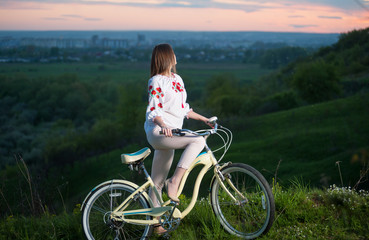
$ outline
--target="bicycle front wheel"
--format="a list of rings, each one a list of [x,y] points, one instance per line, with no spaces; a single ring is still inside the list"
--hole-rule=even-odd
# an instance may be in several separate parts
[[[214,179],[211,188],[211,196],[210,196],[212,208],[215,214],[224,228],[230,233],[244,239],[254,239],[269,231],[274,220],[275,209],[274,198],[269,185],[263,176],[257,170],[246,164],[236,163],[228,166],[221,170],[222,173],[225,178],[223,182],[225,189],[222,187],[217,178]],[[234,197],[233,199],[230,195]]]
[[[146,239],[151,235],[152,227],[148,225],[139,225],[129,224],[122,221],[115,221],[110,218],[110,213],[117,207],[130,195],[136,190],[132,187],[121,183],[116,183],[110,184],[111,183],[104,185],[95,191],[87,201],[82,214],[82,223],[85,236],[90,240],[96,239],[97,240],[105,240],[112,239],[110,240],[131,239]],[[133,199],[125,210],[132,210],[149,208],[150,207],[147,199],[141,194],[137,199]],[[142,215],[142,216],[135,215],[135,220],[140,218],[146,220],[152,219],[152,217]]]

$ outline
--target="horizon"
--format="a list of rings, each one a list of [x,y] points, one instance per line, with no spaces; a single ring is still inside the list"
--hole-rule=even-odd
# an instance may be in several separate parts
[[[0,32],[174,32],[172,33],[177,32],[200,33],[283,33],[304,34],[340,34],[348,32],[355,30],[359,30],[360,29],[355,29],[349,30],[345,32],[311,32],[291,31],[269,31],[247,30],[238,31],[216,30],[148,30],[142,29],[122,30],[107,30],[101,29],[91,30],[79,29],[71,30],[67,29],[59,30],[1,30],[0,28]]]
[[[369,0],[303,0],[298,2],[291,0],[262,1],[242,0],[207,0],[203,1],[189,0],[184,1],[164,0],[106,0],[102,1],[94,0],[2,0],[0,4],[0,31],[161,31],[216,32],[276,32],[299,33],[341,33],[368,27],[369,23]]]

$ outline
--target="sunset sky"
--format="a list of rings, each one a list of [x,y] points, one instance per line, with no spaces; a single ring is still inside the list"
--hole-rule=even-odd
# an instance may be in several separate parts
[[[267,31],[333,33],[341,33],[356,29],[369,27],[369,0],[276,0],[272,1],[260,0],[184,0],[180,1],[168,0],[0,0],[0,30],[165,30],[206,31]]]

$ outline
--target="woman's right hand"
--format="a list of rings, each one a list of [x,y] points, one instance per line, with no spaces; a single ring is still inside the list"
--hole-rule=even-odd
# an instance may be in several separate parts
[[[161,129],[161,133],[159,134],[162,134],[166,136],[167,137],[171,137],[173,136],[172,133],[171,129],[168,127],[166,125],[163,120],[161,116],[156,116],[153,120],[155,124],[157,124]]]
[[[161,130],[162,134],[163,134],[167,137],[171,137],[173,136],[172,131],[173,130],[169,128],[165,125],[163,126],[161,126]]]

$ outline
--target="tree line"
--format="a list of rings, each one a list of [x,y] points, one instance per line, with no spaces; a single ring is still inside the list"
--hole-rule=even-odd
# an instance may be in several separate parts
[[[266,43],[258,41],[247,48],[243,47],[233,47],[221,49],[217,49],[210,47],[179,47],[175,49],[177,57],[183,62],[238,62],[258,64],[263,68],[274,69],[301,58],[303,58],[316,51],[316,48],[305,48],[296,46],[292,46],[282,43]],[[96,62],[129,61],[150,61],[151,49],[147,48],[110,49],[94,47],[82,49],[77,49],[52,47],[50,48],[38,47],[30,45],[16,48],[6,48],[0,49],[0,57],[9,62],[16,62],[23,61],[47,63],[48,62],[73,62],[77,61],[86,62]]]

